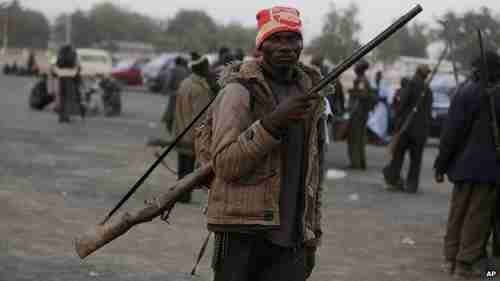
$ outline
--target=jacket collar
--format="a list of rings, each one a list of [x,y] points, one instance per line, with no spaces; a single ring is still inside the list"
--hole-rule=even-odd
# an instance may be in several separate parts
[[[195,83],[196,83],[207,89],[210,89],[210,87],[208,83],[206,78],[197,74],[193,73],[191,74],[191,78],[194,84]]]
[[[262,67],[258,61],[249,61],[244,63],[228,65],[221,75],[219,82],[224,86],[236,79],[254,80],[266,88],[267,91],[272,92],[268,85],[265,78],[264,71]],[[295,80],[302,89],[307,90],[312,87],[312,81],[303,69],[302,65],[300,64],[295,67],[296,76]]]

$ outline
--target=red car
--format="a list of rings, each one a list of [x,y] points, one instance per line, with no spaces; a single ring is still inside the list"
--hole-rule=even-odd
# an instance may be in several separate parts
[[[128,60],[119,61],[113,69],[112,68],[111,76],[115,79],[122,82],[127,85],[134,86],[141,85],[143,84],[142,73],[142,67],[149,61],[146,59],[132,59]]]

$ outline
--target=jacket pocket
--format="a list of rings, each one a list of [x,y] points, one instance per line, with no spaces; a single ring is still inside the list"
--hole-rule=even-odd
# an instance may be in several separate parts
[[[266,176],[252,178],[256,182],[252,185],[248,180],[244,184],[240,183],[238,184],[234,183],[227,187],[226,192],[226,205],[225,216],[235,217],[250,218],[268,220],[272,221],[274,218],[274,212],[276,211],[273,205],[273,196],[271,193],[271,185],[276,175],[269,174]]]

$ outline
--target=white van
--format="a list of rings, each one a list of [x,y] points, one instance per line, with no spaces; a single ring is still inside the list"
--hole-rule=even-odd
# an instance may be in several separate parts
[[[112,69],[112,59],[110,53],[107,51],[99,49],[84,49],[80,48],[76,50],[78,55],[79,62],[81,66],[81,72],[82,76],[90,76],[99,75],[110,76]]]

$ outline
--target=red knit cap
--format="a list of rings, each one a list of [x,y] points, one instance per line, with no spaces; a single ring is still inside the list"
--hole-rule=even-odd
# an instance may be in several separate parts
[[[257,15],[258,27],[258,32],[256,40],[256,45],[257,49],[260,49],[262,42],[263,42],[272,35],[278,32],[289,31],[298,33],[302,36],[302,23],[300,19],[300,14],[297,9],[288,7],[277,6],[270,9],[261,10]]]

